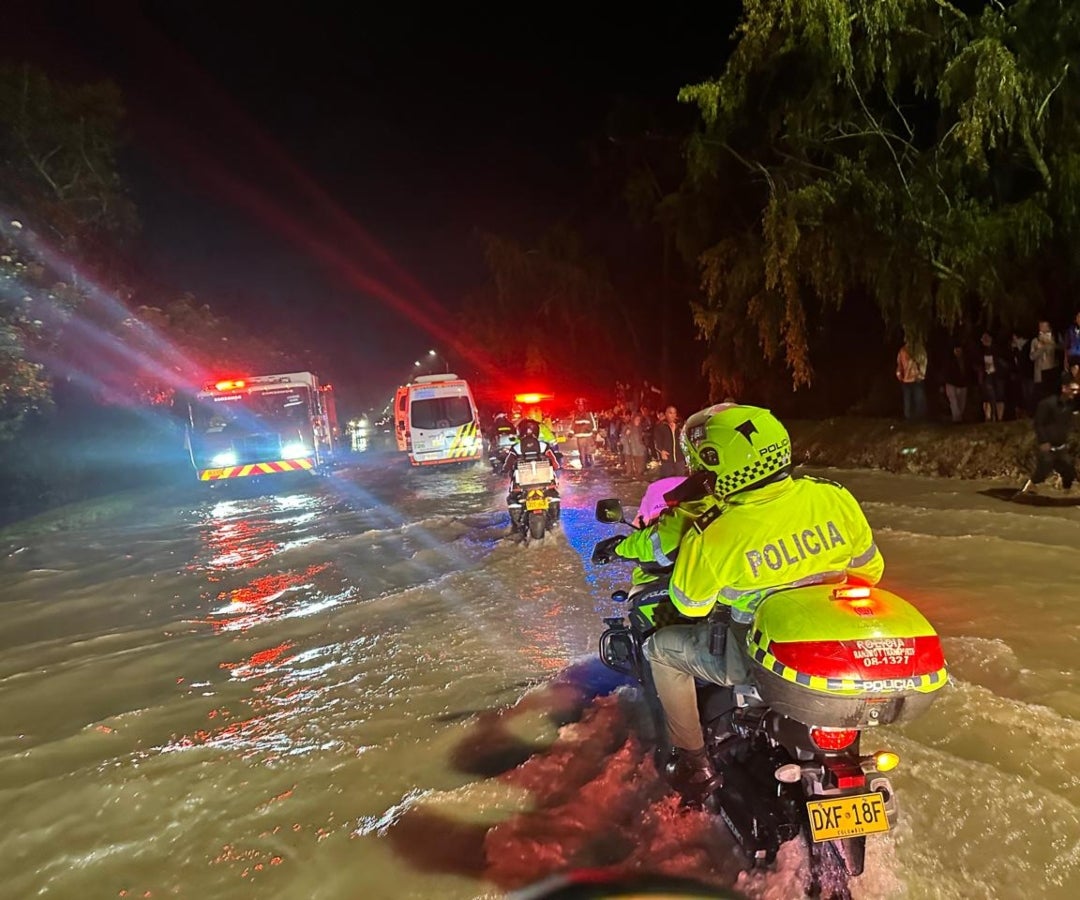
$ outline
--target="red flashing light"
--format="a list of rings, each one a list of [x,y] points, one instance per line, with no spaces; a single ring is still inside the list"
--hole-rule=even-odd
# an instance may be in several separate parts
[[[541,393],[519,393],[514,396],[515,402],[530,405],[538,404],[545,400],[549,400],[553,399],[554,395]]]
[[[860,731],[856,729],[840,729],[813,727],[810,731],[811,738],[818,748],[827,751],[840,751],[852,745],[857,739]]]
[[[237,390],[245,387],[247,383],[243,380],[223,380],[215,383],[215,389],[219,391]]]
[[[871,594],[871,587],[861,586],[845,586],[836,588],[833,592],[833,599],[846,599],[850,600],[870,598]]]

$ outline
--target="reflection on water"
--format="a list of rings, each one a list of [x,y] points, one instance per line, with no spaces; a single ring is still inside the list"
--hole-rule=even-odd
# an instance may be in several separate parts
[[[295,493],[280,496],[268,495],[250,499],[220,501],[208,508],[198,526],[202,550],[189,566],[189,571],[207,571],[210,584],[221,586],[247,570],[253,570],[291,551],[307,548],[327,539],[328,535],[315,529],[328,500],[317,494]],[[208,591],[215,602],[224,604],[212,610],[205,621],[217,631],[244,631],[274,619],[314,614],[353,596],[353,589],[340,590],[341,578],[328,571],[333,566],[328,560],[304,566],[255,575],[247,583]],[[331,593],[320,589],[319,582],[335,585],[340,589]]]
[[[232,500],[219,502],[207,509],[199,524],[200,538],[205,548],[204,561],[194,560],[190,567],[208,569],[213,572],[229,572],[254,566],[281,552],[319,540],[318,536],[304,534],[304,526],[315,525],[324,502],[319,496],[312,494],[292,494],[278,497],[272,495],[249,500]]]
[[[0,696],[0,801],[12,828],[0,829],[3,896],[283,898],[487,898],[574,863],[647,870],[665,866],[731,885],[739,863],[714,820],[678,809],[656,777],[636,702],[612,696],[611,673],[577,665],[595,657],[601,615],[616,611],[609,593],[626,582],[629,566],[587,564],[593,542],[616,532],[592,519],[595,500],[621,490],[601,469],[566,476],[561,529],[526,549],[506,539],[505,481],[482,470],[412,471],[397,458],[369,459],[281,496],[225,494],[196,508],[157,509],[152,530],[132,516],[95,535],[58,533],[3,558],[8,588]],[[888,734],[904,761],[896,778],[904,818],[895,833],[877,841],[858,898],[1073,897],[1078,874],[1076,792],[1080,729],[1076,722],[1075,603],[1061,585],[1080,578],[1080,521],[1043,521],[1034,513],[922,480],[862,474],[856,484],[888,561],[887,585],[911,594],[942,631],[955,664],[958,685],[923,717]],[[738,883],[754,898],[799,896],[771,871]],[[1040,615],[1016,617],[1018,596]],[[1033,733],[1056,752],[1031,753]]]
[[[228,600],[228,604],[212,611],[208,622],[215,630],[224,631],[247,630],[258,624],[277,618],[312,614],[347,599],[353,592],[349,591],[330,596],[321,595],[315,581],[316,576],[330,568],[331,563],[319,563],[298,571],[287,571],[259,577],[239,588],[219,594],[217,600]]]

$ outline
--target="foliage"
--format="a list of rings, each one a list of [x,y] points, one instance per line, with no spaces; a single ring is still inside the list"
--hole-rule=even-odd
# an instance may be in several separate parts
[[[289,365],[279,349],[246,333],[187,294],[169,302],[138,296],[112,276],[124,239],[135,228],[135,212],[116,167],[124,112],[119,91],[112,83],[64,84],[28,66],[0,67],[0,297],[0,441],[11,439],[29,414],[49,408],[53,381],[58,377],[76,381],[100,402],[166,405],[177,392],[224,371],[266,371]]]
[[[29,67],[0,67],[0,441],[12,439],[28,415],[50,407],[51,376],[44,362],[61,344],[65,324],[84,299],[81,271],[87,258],[101,260],[120,235],[134,226],[133,209],[120,184],[115,161],[122,110],[116,88],[108,84],[64,85]]]
[[[104,241],[133,229],[135,220],[134,208],[123,187],[116,164],[123,110],[119,89],[112,83],[70,84],[54,81],[42,72],[26,65],[0,67],[0,204],[13,215],[24,218],[67,253],[79,248],[84,254],[100,248]]]
[[[50,380],[40,358],[54,348],[62,323],[82,298],[70,285],[56,279],[55,273],[35,258],[22,250],[17,236],[24,226],[17,220],[0,224],[0,442],[8,440],[16,434],[29,414],[49,408],[51,400]]]
[[[687,145],[688,174],[681,191],[718,208],[708,248],[698,254],[703,292],[694,317],[712,347],[708,367],[715,392],[736,389],[763,354],[767,362],[784,360],[796,386],[809,384],[813,375],[811,332],[822,312],[856,302],[874,302],[888,326],[901,327],[918,342],[937,324],[952,326],[965,320],[1032,321],[1060,305],[1058,289],[1076,285],[1075,244],[1080,200],[1080,132],[1077,49],[1080,45],[1080,8],[1066,0],[1019,0],[1011,5],[939,0],[745,0],[733,50],[719,78],[683,88],[679,99],[697,105],[702,123]]]
[[[139,306],[119,327],[123,357],[128,361],[118,368],[122,378],[115,388],[120,392],[134,390],[134,399],[149,406],[169,404],[177,394],[201,389],[206,382],[221,377],[240,374],[259,374],[303,368],[303,364],[292,358],[273,341],[252,336],[228,319],[214,314],[208,304],[199,304],[192,294],[183,295],[161,306]]]
[[[531,249],[510,238],[489,234],[483,236],[484,252],[491,279],[490,286],[466,299],[462,314],[462,327],[497,369],[531,378],[546,379],[575,370],[583,377],[606,383],[607,373],[597,372],[594,366],[583,372],[579,361],[611,359],[619,355],[610,327],[624,316],[603,267],[585,256],[579,236],[565,228],[554,228]]]

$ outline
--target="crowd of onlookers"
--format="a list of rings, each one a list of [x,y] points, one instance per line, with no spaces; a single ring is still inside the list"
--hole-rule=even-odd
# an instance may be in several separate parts
[[[608,464],[620,467],[630,476],[640,478],[648,472],[650,478],[660,478],[686,474],[686,463],[681,440],[682,419],[676,406],[666,401],[659,387],[646,380],[636,386],[621,382],[616,382],[612,404],[596,413],[597,440]]]
[[[598,440],[610,462],[622,467],[629,476],[642,477],[648,468],[658,468],[657,477],[682,474],[684,459],[680,440],[681,426],[677,408],[670,404],[656,409],[646,405],[633,406],[628,403],[617,403],[597,414]]]
[[[560,446],[577,450],[580,464],[584,469],[592,465],[595,450],[606,465],[619,467],[633,477],[663,477],[686,474],[684,453],[681,444],[681,420],[674,405],[666,403],[659,387],[646,380],[636,385],[626,382],[616,382],[611,405],[598,410],[591,409],[585,398],[577,398],[571,411],[554,415],[541,401],[534,406],[516,402],[509,413],[497,413],[493,418],[482,412],[481,427],[490,444],[497,445],[498,439],[494,432],[500,417],[513,425],[521,418],[532,418],[545,423]]]
[[[987,330],[952,340],[948,345],[936,347],[929,353],[906,342],[897,354],[896,377],[900,382],[906,419],[961,422],[998,421],[1031,417],[1040,399],[1057,394],[1063,374],[1070,373],[1075,377],[1080,370],[1080,316],[1079,312],[1073,323],[1062,332],[1055,332],[1048,321],[1041,321],[1034,336],[1018,330],[996,335]]]

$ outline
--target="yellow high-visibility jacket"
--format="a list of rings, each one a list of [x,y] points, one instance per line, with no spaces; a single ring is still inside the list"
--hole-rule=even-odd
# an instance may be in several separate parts
[[[671,597],[677,609],[687,617],[706,617],[717,602],[730,605],[734,622],[750,623],[755,607],[768,595],[782,589],[804,585],[843,581],[851,575],[872,586],[880,579],[885,565],[859,503],[843,486],[820,478],[791,478],[729,496],[723,506],[715,505],[695,519],[681,542],[671,579]]]

